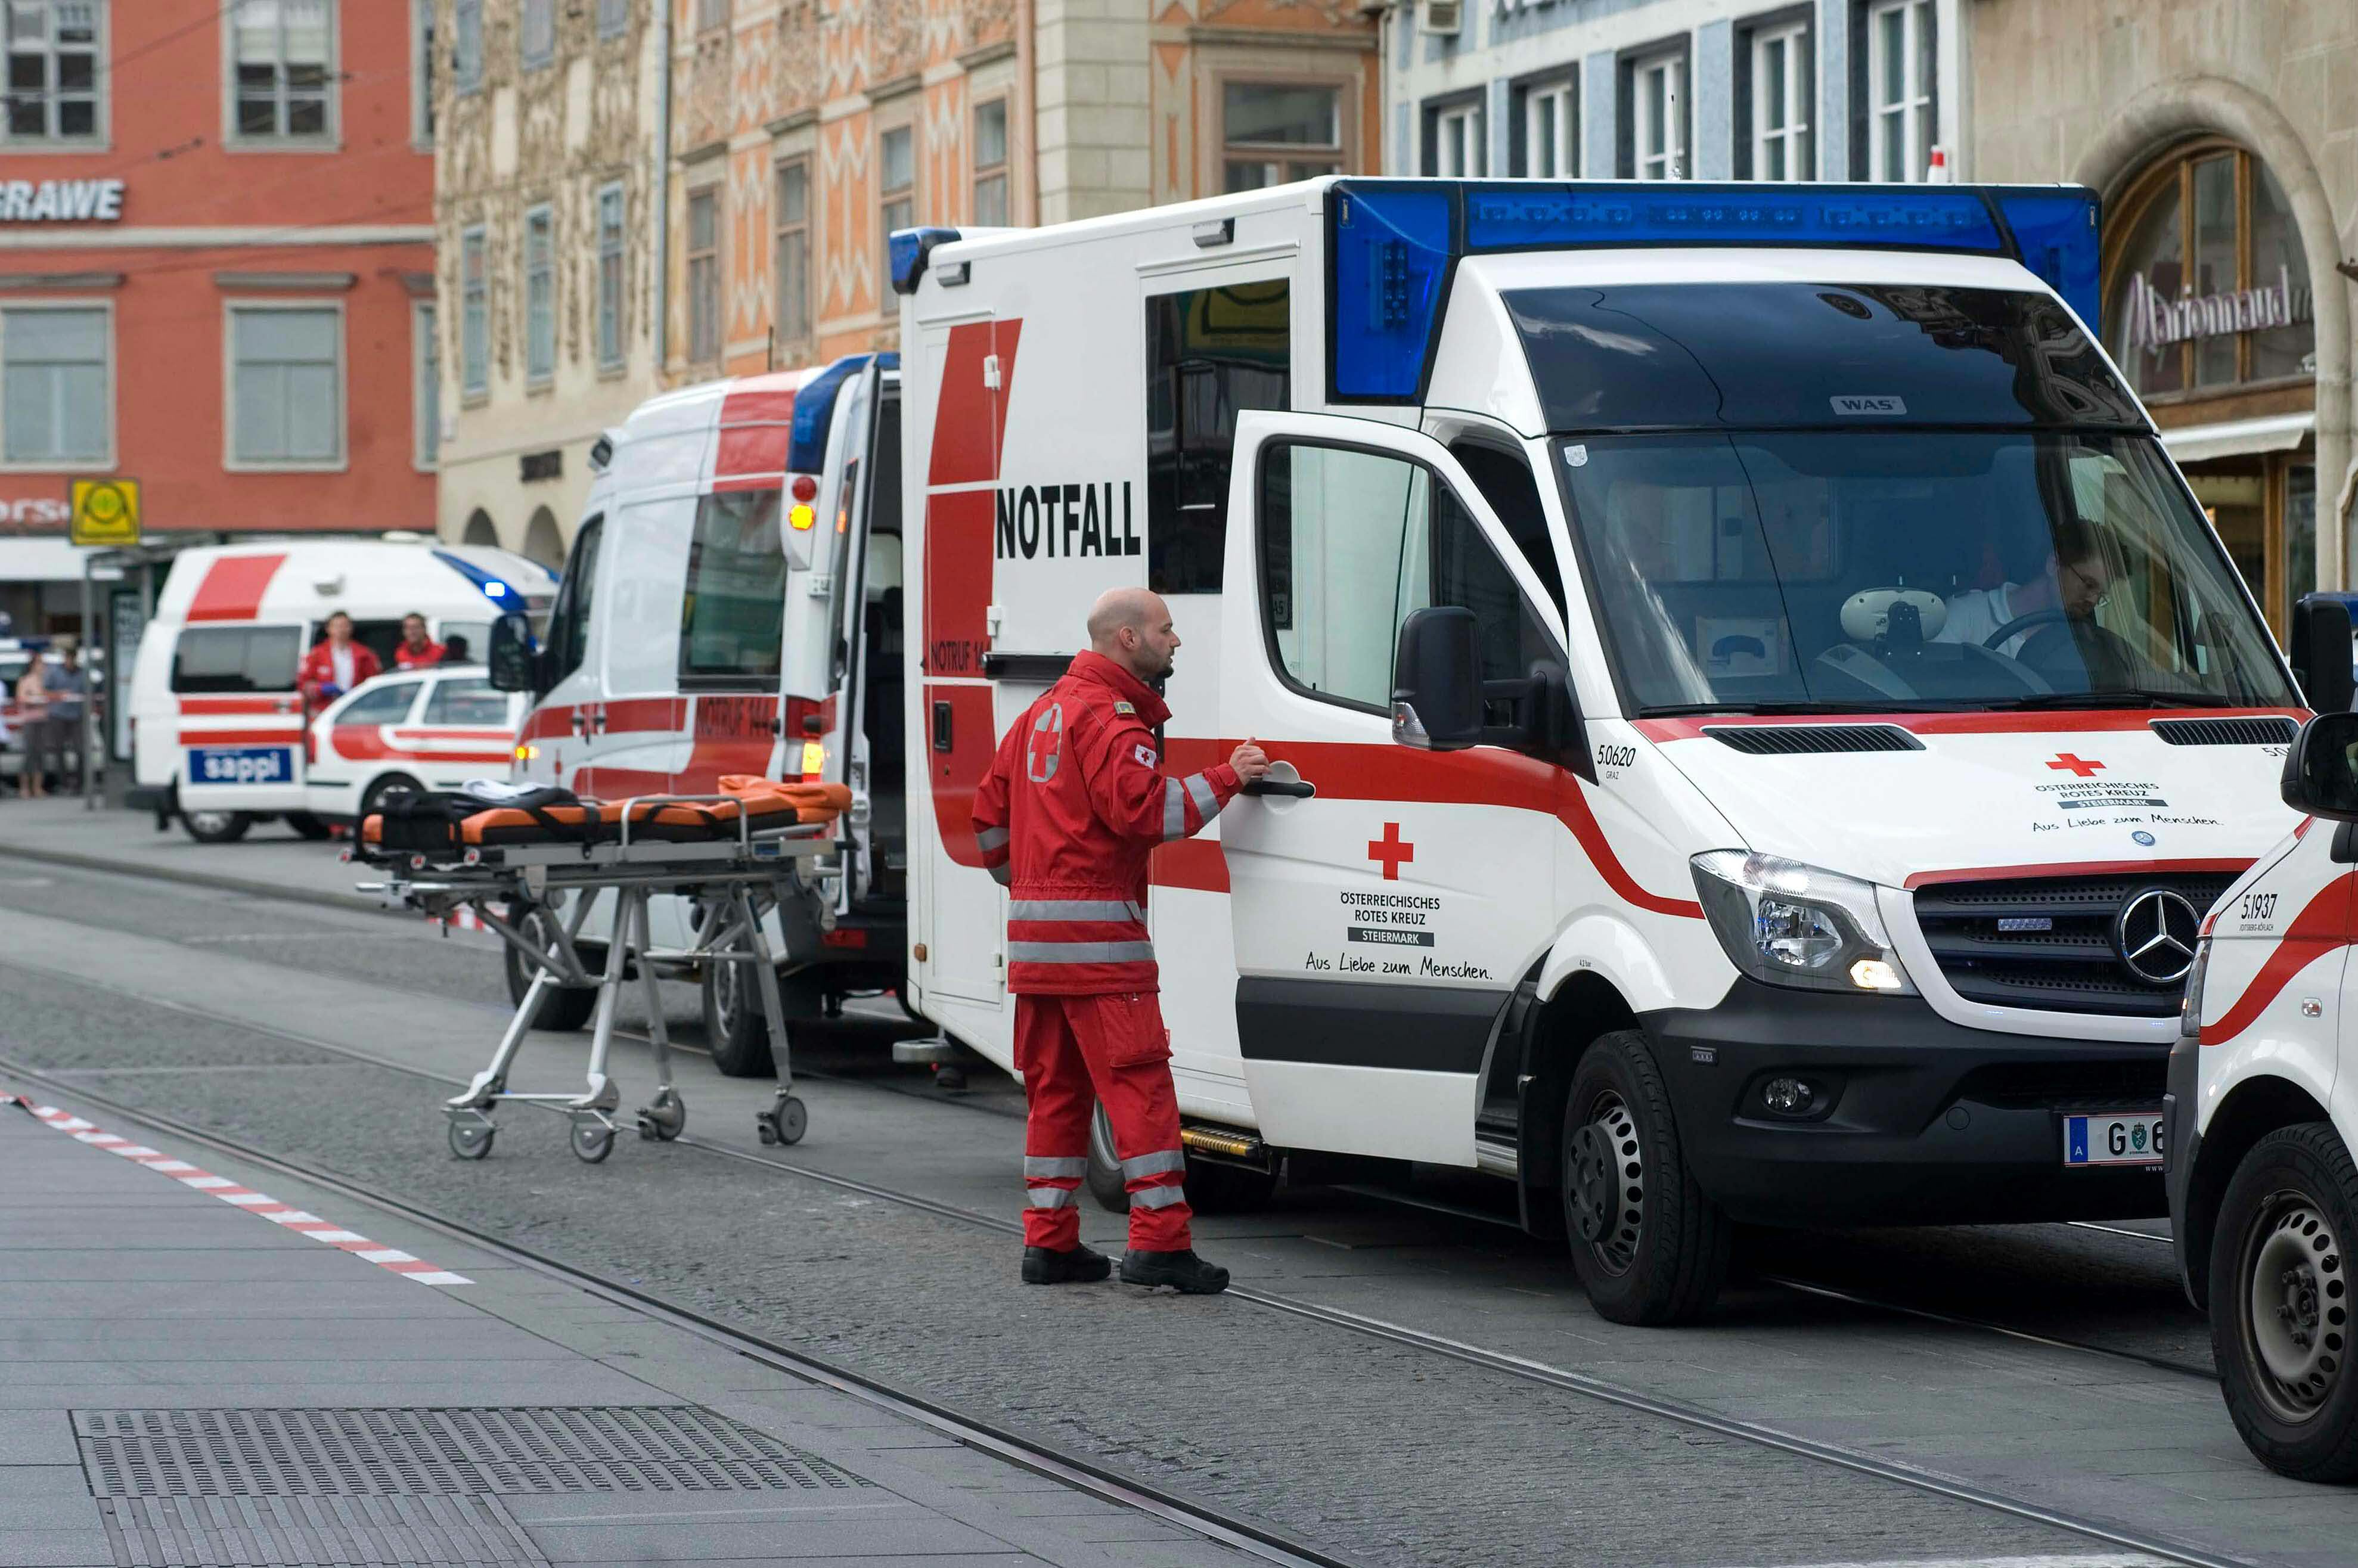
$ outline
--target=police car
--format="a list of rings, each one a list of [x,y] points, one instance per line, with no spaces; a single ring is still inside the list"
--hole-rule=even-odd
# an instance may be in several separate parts
[[[1003,727],[1065,668],[1093,596],[1120,583],[1163,592],[1183,636],[1163,762],[1181,775],[1257,737],[1278,765],[1206,835],[1157,852],[1151,908],[1195,1195],[1264,1192],[1289,1151],[1366,1156],[1487,1172],[1512,1185],[1531,1230],[1563,1235],[1597,1310],[1622,1322],[1678,1322],[1704,1312],[1722,1281],[1732,1224],[1984,1222],[2159,1215],[2163,1081],[2199,915],[2294,823],[2273,783],[2305,703],[2243,583],[2097,335],[2097,199],[2081,188],[1721,186],[1328,179],[1032,231],[896,233],[912,649],[906,730],[926,782],[911,817],[911,997],[953,1037],[1011,1065],[1003,892],[982,868],[969,801]]]

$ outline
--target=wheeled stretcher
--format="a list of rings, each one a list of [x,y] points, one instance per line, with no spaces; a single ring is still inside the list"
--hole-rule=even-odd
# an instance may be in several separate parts
[[[488,1156],[495,1138],[494,1108],[506,1100],[555,1104],[569,1118],[572,1152],[592,1164],[610,1155],[619,1130],[620,1092],[607,1068],[618,1002],[633,972],[644,989],[656,1076],[654,1098],[633,1114],[642,1139],[669,1141],[684,1130],[687,1109],[673,1078],[657,968],[750,963],[780,1080],[774,1103],[759,1117],[763,1141],[797,1142],[807,1127],[806,1110],[795,1094],[773,954],[763,928],[765,914],[788,896],[797,863],[832,850],[840,787],[788,789],[747,795],[667,795],[535,807],[494,807],[460,816],[369,816],[349,858],[391,873],[385,881],[358,884],[431,917],[447,919],[463,906],[523,957],[534,975],[487,1066],[444,1106],[452,1153],[470,1161]],[[562,986],[598,988],[586,1087],[581,1094],[512,1092],[506,1082],[514,1057],[549,991]],[[691,901],[688,946],[660,949],[652,942],[647,903],[658,892]],[[594,901],[611,892],[617,901],[601,972],[590,974],[576,944]]]

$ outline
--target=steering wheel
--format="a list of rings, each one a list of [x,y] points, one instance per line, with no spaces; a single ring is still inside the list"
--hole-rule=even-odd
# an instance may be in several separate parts
[[[2125,676],[2137,666],[2130,643],[2091,620],[2077,623],[2084,628],[2084,635],[2073,630],[2069,612],[2058,605],[2015,618],[1984,639],[1983,648],[2038,671],[2044,678],[2054,680],[2055,652],[2060,643],[2067,643],[2076,651],[2081,672],[2093,687],[2128,684]],[[2013,656],[1999,653],[2002,644],[2017,636],[2025,636],[2021,646]],[[2112,663],[2115,670],[2104,673],[2095,666],[2101,662]]]
[[[2061,622],[2066,618],[2067,613],[2060,605],[2047,608],[2017,617],[2001,626],[1984,640],[1982,646],[1993,652],[1998,652],[2002,644],[2030,629]]]

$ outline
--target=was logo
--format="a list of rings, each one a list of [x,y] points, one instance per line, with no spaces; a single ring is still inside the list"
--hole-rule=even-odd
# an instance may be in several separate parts
[[[1908,413],[1903,398],[1895,395],[1850,395],[1832,396],[1829,400],[1834,415],[1845,417],[1877,416],[1903,416]]]

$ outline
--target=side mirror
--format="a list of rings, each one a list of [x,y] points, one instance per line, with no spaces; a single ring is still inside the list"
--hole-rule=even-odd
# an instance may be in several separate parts
[[[1426,750],[1451,751],[1470,748],[1483,740],[1484,696],[1480,673],[1476,613],[1468,608],[1435,605],[1412,611],[1403,622],[1398,643],[1392,705],[1392,736],[1398,743]]]
[[[501,616],[492,623],[486,660],[490,682],[495,689],[505,692],[535,692],[536,686],[538,650],[526,615],[511,612]]]
[[[2353,707],[2353,693],[2358,691],[2358,675],[2353,675],[2353,659],[2358,659],[2358,649],[2353,648],[2353,595],[2335,593],[2313,593],[2302,597],[2294,607],[2289,651],[2290,663],[2308,706],[2320,714],[2346,712]]]
[[[2287,754],[2279,791],[2287,806],[2315,816],[2342,821],[2358,821],[2358,713],[2344,711],[2320,714],[2302,728]]]

